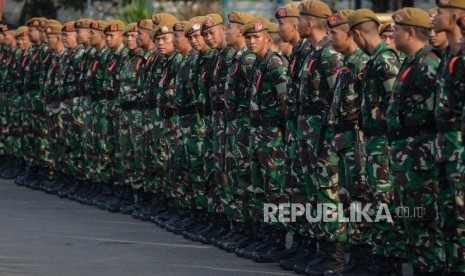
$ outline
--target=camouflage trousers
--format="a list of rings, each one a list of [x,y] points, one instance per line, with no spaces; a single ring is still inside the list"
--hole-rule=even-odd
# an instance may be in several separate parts
[[[162,119],[162,124],[163,132],[161,136],[163,140],[161,144],[163,145],[162,154],[165,162],[164,167],[164,185],[163,185],[165,194],[174,202],[181,202],[180,193],[182,179],[180,178],[181,164],[181,155],[183,152],[178,150],[180,143],[177,134],[179,123],[179,118],[177,115]]]
[[[120,132],[118,136],[120,148],[121,157],[120,159],[122,183],[125,185],[130,185],[135,190],[142,188],[144,177],[144,173],[145,167],[143,162],[145,154],[143,143],[143,111],[134,109],[132,110],[121,110],[119,116],[119,130]]]
[[[434,168],[427,170],[418,170],[396,171],[393,172],[395,188],[399,191],[398,206],[397,216],[401,217],[407,237],[406,242],[408,259],[410,264],[419,272],[440,272],[444,270],[445,262],[445,245],[443,236],[439,229],[438,218],[438,208],[437,199],[438,183],[437,179],[438,175],[438,171]]]
[[[100,161],[98,157],[97,149],[97,145],[96,134],[94,130],[93,124],[96,119],[97,115],[96,109],[99,104],[98,102],[93,102],[89,104],[89,108],[86,110],[84,118],[84,125],[82,137],[83,137],[83,143],[84,153],[86,168],[86,179],[97,183],[101,182],[101,181],[97,172],[97,166]]]
[[[251,173],[251,155],[249,142],[250,126],[250,119],[245,117],[226,122],[225,137],[226,142],[225,149],[225,171],[228,185],[225,188],[226,204],[231,211],[232,222],[245,222],[250,221],[250,212],[249,207],[251,203],[252,194],[248,192],[252,188]]]
[[[86,119],[86,111],[89,107],[90,103],[89,99],[85,97],[75,97],[75,98],[67,100],[63,103],[64,105],[62,116],[63,128],[63,141],[66,148],[66,158],[65,162],[67,170],[67,173],[80,180],[86,179],[87,170],[84,153],[84,136],[83,136]]]
[[[196,113],[182,116],[179,117],[179,125],[178,129],[179,137],[178,139],[183,153],[182,158],[181,175],[182,183],[179,196],[183,196],[184,199],[182,204],[193,209],[202,210],[207,210],[206,184],[204,170],[204,152],[205,130],[205,124],[203,119],[200,114]]]
[[[9,102],[6,97],[6,93],[0,93],[0,156],[5,155],[6,153],[6,142],[8,138],[9,134],[9,131],[11,127],[11,119],[10,115],[8,111],[8,102]]]
[[[55,172],[63,172],[66,170],[65,161],[66,150],[65,148],[63,139],[64,135],[64,131],[62,117],[62,109],[61,104],[59,101],[51,103],[47,106],[47,112],[49,119],[47,123],[48,131],[48,136],[50,152],[51,157],[55,163]]]
[[[371,191],[367,188],[365,173],[365,155],[360,156],[359,160],[356,160],[355,148],[349,147],[338,151],[339,163],[338,161],[339,177],[339,196],[340,202],[344,207],[344,213],[345,217],[350,217],[350,212],[354,210],[355,206],[359,206],[362,210],[367,204],[371,198],[369,195]],[[369,244],[368,230],[369,226],[365,220],[360,222],[351,222],[347,223],[347,229],[346,233],[348,242],[353,245]]]
[[[161,143],[163,142],[162,135],[163,129],[161,123],[160,113],[158,108],[151,108],[143,111],[143,124],[144,128],[143,137],[143,146],[145,149],[144,163],[145,167],[144,177],[145,176],[143,187],[145,191],[152,191],[158,193],[162,193],[163,191],[164,176],[166,160],[164,160],[165,156],[161,153],[164,147]]]
[[[297,203],[305,205],[308,201],[307,190],[301,164],[299,141],[297,131],[297,119],[287,120],[286,122],[285,150],[286,154],[285,171],[285,191],[289,198],[291,203]],[[296,234],[305,235],[305,228],[304,226],[308,224],[304,217],[299,217],[295,222],[291,222],[287,225],[289,231]]]
[[[392,175],[389,169],[389,147],[385,136],[374,136],[376,137],[367,138],[365,146],[366,160],[366,175],[367,184],[372,193],[372,207],[371,214],[376,214],[383,206],[387,208],[391,214],[396,214],[395,194]],[[384,220],[377,222],[370,223],[368,232],[375,256],[392,257],[404,257],[405,249],[405,244],[403,236],[403,228],[401,223],[393,217],[391,222]]]
[[[252,218],[254,222],[263,221],[264,217],[264,202],[277,205],[290,202],[284,191],[285,167],[284,137],[280,127],[272,127],[252,126],[250,136],[251,160],[251,171],[252,185],[249,189],[249,192],[252,192],[252,205],[250,208]],[[277,228],[284,228],[283,222],[275,221],[271,221],[272,225]]]
[[[53,173],[54,169],[54,161],[51,157],[49,146],[48,133],[48,122],[49,118],[44,110],[33,110],[30,111],[32,131],[28,137],[29,140],[28,143],[30,146],[29,159],[29,163],[32,167],[36,167],[40,168],[41,174],[47,177],[51,177]]]
[[[437,162],[437,166],[439,170],[439,186],[438,199],[440,214],[440,226],[445,240],[446,250],[446,261],[447,268],[451,273],[458,272],[465,273],[465,209],[464,205],[465,185],[465,164],[463,160],[457,160],[446,162]]]
[[[325,125],[321,116],[317,115],[300,115],[298,118],[298,127],[301,137],[300,143],[302,171],[306,178],[307,194],[309,198],[309,202],[314,206],[317,204],[337,207],[339,203],[338,192],[338,160],[336,152],[331,143],[333,136],[333,132],[331,126]],[[309,235],[324,241],[337,242],[344,242],[346,238],[345,229],[345,223],[341,222],[337,219],[331,222],[321,219],[320,222],[313,224],[309,229]],[[330,214],[321,213],[322,217],[338,217],[338,211],[335,211]],[[317,209],[313,208],[312,216],[318,215],[318,206]]]
[[[212,120],[211,116],[204,116],[205,126],[205,134],[203,142],[203,170],[205,182],[205,195],[207,202],[207,209],[208,213],[216,213],[218,209],[222,207],[221,204],[218,200],[217,193],[218,189],[223,187],[219,184],[215,183],[214,174],[214,155],[213,142],[214,136],[212,124]]]
[[[7,111],[10,117],[11,124],[8,130],[8,134],[6,138],[6,153],[18,157],[21,149],[21,139],[23,131],[22,128],[22,123],[21,119],[22,115],[22,110],[19,105],[19,96],[13,96],[10,103],[7,108]]]
[[[229,206],[228,197],[231,198],[231,190],[227,181],[225,170],[225,147],[226,143],[225,128],[225,110],[220,111],[214,111],[211,118],[213,131],[214,134],[212,138],[214,166],[213,170],[215,182],[214,189],[215,189],[214,193],[216,208],[216,212],[220,214],[224,213],[231,218],[232,211]]]

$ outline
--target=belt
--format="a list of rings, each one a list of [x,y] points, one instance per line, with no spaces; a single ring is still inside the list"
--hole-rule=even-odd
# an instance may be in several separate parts
[[[247,118],[249,117],[249,113],[241,111],[236,111],[234,112],[226,112],[225,119],[226,117],[226,121],[231,121],[242,118]]]
[[[176,110],[173,108],[160,108],[160,116],[165,119],[168,119],[176,115]]]
[[[452,131],[459,131],[461,128],[461,123],[460,121],[456,121],[450,122],[450,121],[448,122],[437,122],[436,125],[437,131],[441,133],[444,133]]]
[[[414,137],[421,136],[421,135],[434,133],[436,132],[436,128],[434,124],[430,124],[428,125],[406,126],[402,128],[394,130],[388,130],[387,134],[390,141],[393,141],[406,138],[409,137]]]
[[[385,121],[381,121],[377,126],[370,128],[362,128],[364,135],[368,138],[378,136],[386,135],[387,133],[387,126]]]
[[[357,122],[344,122],[346,123],[334,124],[333,127],[335,134],[342,133],[349,131],[354,131],[357,129],[359,129]]]
[[[91,95],[91,97],[92,101],[97,102],[102,100],[105,99],[105,95]]]
[[[212,102],[212,110],[215,111],[221,111],[225,109],[225,105],[224,102]]]
[[[251,126],[256,127],[281,127],[283,126],[283,122],[279,119],[273,118],[263,118],[265,119],[252,118],[251,121]]]
[[[146,104],[142,102],[138,101],[128,101],[130,102],[125,102],[121,103],[121,108],[126,111],[129,110],[139,110],[144,109],[146,108]]]
[[[184,107],[178,108],[178,115],[181,116],[196,114],[200,114],[201,115],[203,114],[202,110],[201,105],[197,104],[196,105],[192,105]]]

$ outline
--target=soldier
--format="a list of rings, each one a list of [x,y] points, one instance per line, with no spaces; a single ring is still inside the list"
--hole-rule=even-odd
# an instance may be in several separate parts
[[[360,117],[361,89],[362,82],[359,77],[369,57],[357,45],[352,38],[347,21],[347,16],[354,10],[341,10],[328,18],[327,22],[330,29],[330,38],[334,49],[344,55],[343,67],[338,72],[334,90],[334,96],[331,106],[331,118],[334,122],[333,128],[334,132],[333,143],[339,158],[338,166],[339,174],[339,195],[340,201],[343,205],[347,218],[353,204],[359,204],[363,209],[369,201],[366,183],[364,167],[365,163],[365,156],[363,150],[363,135],[360,129],[359,121]],[[368,266],[365,257],[372,253],[366,235],[367,227],[366,223],[347,223],[347,242],[349,246],[350,259],[341,270],[343,274],[356,273],[368,273]]]
[[[176,195],[175,188],[181,180],[178,177],[180,169],[180,158],[175,149],[179,147],[179,142],[177,135],[179,123],[176,110],[173,102],[173,98],[175,86],[175,79],[183,56],[175,51],[173,40],[174,25],[178,20],[165,20],[160,23],[156,31],[154,31],[154,36],[157,50],[162,56],[165,61],[162,68],[163,75],[159,82],[160,92],[156,97],[156,101],[160,111],[162,132],[161,135],[161,154],[160,158],[163,162],[164,176],[163,183],[159,183],[163,186],[163,192],[167,199],[164,212],[158,212],[160,213],[154,221],[163,227],[165,222],[172,217],[177,217],[177,210],[179,209],[175,202]]]
[[[438,200],[441,223],[441,230],[445,238],[446,250],[446,269],[449,274],[465,273],[465,257],[464,253],[465,243],[463,236],[463,192],[462,163],[463,157],[462,132],[460,131],[462,112],[465,102],[461,88],[464,82],[463,77],[463,66],[461,60],[463,46],[462,35],[456,21],[465,13],[465,1],[437,1],[438,13],[435,19],[435,32],[445,32],[449,45],[444,52],[438,70],[437,76],[434,113],[438,134],[435,142],[434,153],[439,173],[438,180],[439,184]]]
[[[120,211],[122,207],[126,207],[133,204],[133,190],[141,189],[143,181],[143,156],[142,135],[143,131],[142,118],[142,111],[145,105],[143,97],[141,84],[139,80],[141,77],[141,70],[144,60],[143,56],[144,51],[138,47],[137,40],[138,28],[136,23],[129,23],[123,31],[123,41],[128,53],[121,67],[119,91],[118,96],[121,108],[118,115],[119,133],[118,137],[121,155],[121,179],[123,187],[119,204],[112,205],[109,211]]]
[[[445,33],[446,32],[441,32],[437,33],[435,30],[435,23],[436,17],[438,13],[437,8],[433,8],[428,11],[428,12],[433,25],[433,28],[430,29],[429,39],[429,43],[438,50],[442,53],[445,51],[448,45],[447,37]]]
[[[271,46],[271,50],[279,54],[283,59],[284,62],[285,60],[285,65],[288,66],[288,62],[289,62],[287,58],[281,51],[281,50],[280,46],[282,41],[280,36],[279,35],[279,26],[277,23],[273,22],[268,22],[270,23],[269,25],[270,29],[269,32],[271,39],[271,43],[270,48]]]
[[[370,56],[363,73],[361,113],[362,125],[362,130],[365,136],[366,170],[366,179],[370,197],[373,203],[374,213],[379,212],[380,208],[388,208],[391,214],[395,214],[394,205],[394,188],[392,184],[392,177],[388,169],[389,165],[388,153],[389,149],[387,138],[385,115],[388,104],[392,94],[392,88],[400,66],[396,53],[389,49],[378,34],[379,20],[371,10],[361,9],[349,14],[348,21],[353,39],[362,50]],[[401,273],[401,265],[405,250],[405,246],[402,235],[402,225],[397,221],[382,220],[371,224],[368,233],[368,238],[372,243],[375,260],[379,273]]]
[[[225,193],[229,185],[226,178],[225,171],[225,136],[224,105],[225,89],[227,78],[227,69],[231,63],[232,57],[235,51],[234,48],[228,46],[225,39],[226,29],[223,23],[222,17],[218,14],[210,14],[205,17],[201,30],[202,35],[209,48],[217,50],[214,59],[214,65],[211,77],[211,81],[207,95],[206,103],[211,109],[211,114],[205,114],[207,130],[207,138],[212,144],[211,150],[206,150],[205,164],[212,163],[213,168],[211,172],[206,168],[207,175],[211,174],[212,178],[207,177],[207,182],[211,181],[212,185],[211,189],[207,190],[210,203],[213,209],[211,213],[212,221],[211,228],[204,231],[201,241],[206,242],[212,239],[219,239],[230,230],[224,227],[227,223],[228,216],[230,217],[231,211],[228,205]]]
[[[286,126],[285,147],[286,151],[285,176],[285,190],[289,197],[291,203],[307,204],[307,193],[299,155],[299,147],[297,137],[297,114],[300,104],[300,90],[302,69],[304,64],[303,62],[310,51],[310,46],[306,38],[301,38],[299,32],[299,8],[298,4],[290,4],[279,8],[275,12],[275,17],[278,21],[279,27],[279,34],[282,41],[290,43],[293,49],[292,53],[289,59],[288,73],[289,77],[288,82],[288,90],[286,94],[286,104],[287,108],[286,117]],[[293,234],[293,244],[289,250],[275,255],[274,260],[279,261],[281,267],[288,270],[292,270],[296,262],[308,257],[311,250],[316,248],[316,236],[310,236],[306,234],[305,228],[307,224],[304,218],[288,224],[287,227],[288,231]]]
[[[257,228],[261,228],[261,232],[265,235],[263,240],[252,247],[247,248],[242,252],[244,257],[248,258],[252,257],[256,261],[261,261],[262,257],[284,248],[286,232],[281,222],[275,221],[263,221],[263,210],[265,202],[276,204],[285,203],[289,200],[283,192],[284,174],[284,163],[285,159],[284,142],[285,94],[287,90],[287,72],[282,58],[270,49],[271,38],[268,32],[270,23],[262,17],[256,17],[244,25],[243,32],[249,49],[256,57],[252,70],[250,85],[250,101],[249,106],[251,122],[250,137],[252,187],[254,191],[252,202],[251,214]],[[257,222],[261,222],[260,226]]]
[[[445,261],[445,249],[443,236],[438,227],[437,184],[437,171],[433,153],[434,139],[436,135],[436,129],[433,122],[434,112],[432,103],[434,102],[434,91],[430,89],[436,82],[436,74],[440,60],[439,55],[428,43],[429,30],[432,26],[428,13],[418,8],[404,8],[391,15],[395,23],[394,30],[394,41],[398,49],[406,54],[406,59],[401,68],[393,89],[393,94],[387,112],[386,119],[391,146],[390,151],[391,170],[393,173],[395,189],[398,189],[399,197],[397,201],[400,207],[407,208],[411,211],[421,209],[422,214],[411,214],[403,217],[403,221],[407,238],[408,255],[409,263],[413,266],[415,274],[443,272]]]
[[[305,59],[301,74],[300,97],[300,104],[298,112],[298,126],[302,169],[306,179],[307,195],[310,203],[338,205],[338,175],[337,164],[338,160],[336,152],[331,143],[334,136],[329,114],[330,106],[333,98],[334,86],[338,70],[341,66],[342,59],[340,54],[334,50],[327,34],[327,25],[326,18],[332,14],[330,8],[322,2],[317,0],[300,3],[300,20],[299,31],[302,37],[307,38],[311,46],[311,52]],[[308,263],[298,262],[294,267],[294,271],[314,275],[323,273],[328,270],[340,268],[344,262],[343,244],[346,240],[344,223],[337,221],[331,222],[318,222],[310,227],[310,236],[317,237],[319,250]],[[314,259],[322,256],[318,261]],[[333,215],[337,215],[337,209]]]
[[[249,99],[250,94],[248,89],[250,82],[249,78],[255,58],[254,54],[247,50],[245,39],[243,35],[243,26],[254,17],[246,13],[238,12],[230,12],[228,15],[228,22],[226,38],[228,46],[233,47],[235,52],[228,70],[228,78],[225,89],[225,171],[228,184],[225,189],[225,193],[231,213],[232,226],[230,231],[213,244],[222,248],[229,252],[233,252],[238,248],[247,245],[250,241],[252,222],[250,218],[249,209],[251,198],[250,192],[247,188],[251,186],[250,171],[250,154],[249,147],[250,119],[248,111]]]

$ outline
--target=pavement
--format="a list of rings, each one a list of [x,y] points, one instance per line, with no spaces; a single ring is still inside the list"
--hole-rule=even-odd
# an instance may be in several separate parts
[[[226,252],[212,246],[190,241],[166,231],[152,223],[135,220],[130,216],[103,211],[95,207],[88,206],[53,195],[16,186],[12,181],[0,180],[0,276],[38,275],[51,276],[96,275],[100,276],[139,275],[289,275],[297,275],[280,269],[278,264],[260,264]]]

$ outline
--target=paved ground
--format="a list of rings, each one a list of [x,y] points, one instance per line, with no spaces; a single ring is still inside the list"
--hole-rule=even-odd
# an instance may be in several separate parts
[[[277,264],[257,264],[250,260],[242,259],[211,246],[192,242],[168,232],[149,222],[142,222],[120,214],[113,214],[52,195],[17,186],[11,181],[0,181],[0,276],[29,275],[63,276],[80,275],[116,276],[121,275],[282,275],[296,275],[280,269]]]

